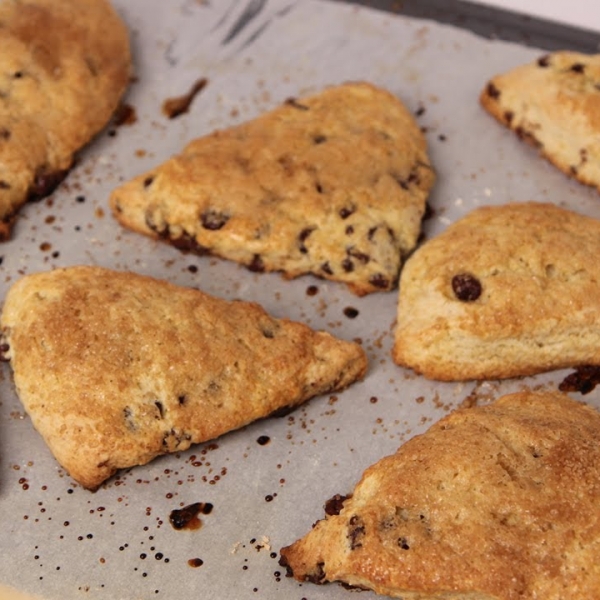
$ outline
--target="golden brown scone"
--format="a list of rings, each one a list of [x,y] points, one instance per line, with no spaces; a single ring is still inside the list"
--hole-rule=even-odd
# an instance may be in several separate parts
[[[566,600],[588,600],[600,594],[600,444],[600,413],[559,393],[522,392],[502,397],[490,406],[458,409],[431,427],[425,434],[412,438],[395,453],[367,469],[352,495],[345,499],[336,497],[326,505],[327,515],[306,536],[281,551],[283,565],[287,565],[297,579],[320,583],[338,581],[406,600]]]
[[[7,294],[1,318],[5,357],[10,360],[19,399],[60,464],[84,487],[94,489],[119,469],[146,463],[158,455],[183,450],[259,419],[296,406],[316,395],[344,388],[365,374],[366,356],[359,344],[340,340],[299,323],[272,318],[258,304],[218,299],[201,292],[136,274],[82,266],[29,275],[16,282]]]
[[[350,83],[329,88],[311,97],[289,100],[278,108],[251,121],[192,141],[179,155],[114,190],[110,202],[116,218],[127,228],[170,242],[181,249],[212,254],[238,262],[255,271],[282,271],[289,279],[309,272],[327,279],[344,282],[358,295],[395,288],[402,259],[415,246],[434,174],[427,155],[425,139],[416,121],[399,99],[388,92],[366,83]]]
[[[600,255],[600,221],[548,204],[530,202],[478,208],[448,227],[442,234],[421,246],[406,263],[401,278],[393,358],[397,364],[411,368],[429,378],[443,380],[494,379],[530,375],[555,369],[583,365],[600,365],[600,263],[596,257]]]
[[[126,27],[107,0],[5,0],[0,6],[0,242],[8,239],[19,209],[28,199],[37,199],[52,192],[72,166],[75,153],[105,126],[118,104],[130,78],[130,49]]]
[[[542,56],[536,61],[516,68],[492,78],[479,96],[482,106],[501,123],[516,132],[518,136],[534,146],[551,162],[566,174],[585,184],[600,188],[600,54],[590,55],[565,51],[559,51]]]

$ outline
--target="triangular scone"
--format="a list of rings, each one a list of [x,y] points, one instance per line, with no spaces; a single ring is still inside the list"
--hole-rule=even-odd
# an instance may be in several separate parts
[[[561,394],[523,392],[505,396],[489,406],[459,409],[432,426],[427,432],[408,441],[396,453],[368,468],[351,496],[333,498],[326,506],[327,515],[304,538],[281,550],[282,561],[297,579],[320,583],[338,581],[406,600],[563,600],[588,600],[600,594],[600,444],[600,413]]]
[[[600,365],[600,260],[600,221],[549,204],[539,203],[512,203],[502,206],[487,206],[476,209],[421,246],[406,263],[401,277],[393,359],[397,364],[411,368],[429,378],[443,380],[493,379],[530,375],[555,369],[583,365]]]
[[[500,122],[516,132],[518,136],[538,148],[545,157],[566,174],[585,184],[600,188],[600,54],[592,55],[563,51],[543,55],[537,61],[523,65],[492,78],[481,93],[480,100],[484,108]]]
[[[60,464],[84,487],[94,489],[119,469],[146,463],[158,455],[187,449],[192,444],[205,441],[264,417],[295,406],[316,395],[344,388],[365,374],[366,356],[359,344],[340,340],[299,323],[272,318],[256,303],[220,300],[201,292],[140,275],[94,267],[73,267],[25,276],[11,287],[5,300],[1,320],[5,357],[10,359],[17,393],[28,414]]]
[[[110,202],[115,215],[122,225],[144,234],[169,241],[181,249],[212,254],[238,262],[255,271],[280,271],[289,278],[309,273],[346,284],[358,295],[394,288],[403,258],[414,247],[419,235],[426,199],[435,179],[426,151],[426,141],[416,121],[399,99],[390,93],[366,83],[350,83],[329,88],[313,96],[285,102],[282,106],[253,120],[192,141],[181,154],[114,190]]]
[[[26,2],[5,1],[0,4],[0,242],[8,239],[19,209],[27,200],[40,198],[52,192],[73,164],[74,154],[105,126],[117,106],[130,78],[130,49],[126,27],[107,0],[30,0]]]

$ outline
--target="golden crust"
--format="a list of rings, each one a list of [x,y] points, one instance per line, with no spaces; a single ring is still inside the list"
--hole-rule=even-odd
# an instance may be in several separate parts
[[[319,521],[306,536],[281,551],[282,561],[297,579],[317,582],[338,581],[407,600],[530,600],[541,598],[548,600],[587,600],[600,594],[600,506],[597,500],[600,489],[600,413],[559,393],[522,392],[505,396],[489,406],[459,409],[432,426],[425,434],[412,438],[395,453],[367,469],[357,487],[338,513]]]
[[[541,57],[536,61],[516,68],[492,78],[479,96],[482,106],[501,123],[517,133],[519,137],[538,148],[541,154],[567,175],[600,190],[600,54],[593,55],[564,51],[558,51]]]
[[[293,407],[316,395],[344,388],[366,373],[366,355],[358,344],[339,340],[324,332],[315,332],[303,324],[271,318],[258,304],[218,299],[204,293],[140,275],[92,267],[73,267],[25,276],[9,289],[0,320],[19,399],[60,464],[83,486],[93,490],[118,469],[144,464],[161,454],[182,450],[281,410]]]
[[[429,378],[443,380],[495,379],[529,375],[555,369],[584,365],[600,365],[600,263],[594,258],[600,254],[600,221],[549,204],[537,203],[510,203],[503,206],[487,206],[474,210],[418,249],[407,262],[401,277],[393,358],[398,365],[409,367]],[[460,300],[453,288],[453,279],[465,273],[479,282],[481,293],[476,299]]]
[[[122,225],[152,237],[164,239],[183,249],[205,252],[238,262],[258,271],[281,271],[289,278],[308,273],[347,284],[358,295],[395,288],[403,257],[415,247],[434,174],[427,156],[425,139],[412,115],[393,94],[366,83],[350,83],[331,87],[318,94],[285,103],[278,108],[251,121],[192,141],[179,155],[114,190],[110,202],[115,215]]]
[[[29,0],[25,2],[8,0],[0,4],[0,162],[0,242],[8,239],[19,208],[29,199],[36,199],[51,192],[72,166],[75,153],[105,126],[117,106],[130,78],[130,54],[128,33],[123,23],[107,0]]]

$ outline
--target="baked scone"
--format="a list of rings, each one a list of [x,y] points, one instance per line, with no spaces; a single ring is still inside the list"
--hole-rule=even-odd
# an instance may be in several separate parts
[[[28,200],[38,199],[52,192],[71,168],[75,153],[106,125],[118,104],[130,78],[130,53],[128,33],[125,25],[107,0],[5,0],[0,6],[0,242],[9,239],[19,208]]]
[[[600,188],[600,54],[592,55],[566,51],[558,51],[542,56],[532,63],[523,65],[494,77],[487,83],[480,96],[481,105],[501,123],[517,133],[519,137],[536,147],[545,157],[563,172],[585,184]]]
[[[357,343],[340,340],[324,332],[315,332],[303,324],[273,318],[255,303],[218,299],[199,291],[133,273],[82,266],[29,275],[17,281],[8,291],[1,317],[4,356],[11,362],[17,393],[33,423],[57,459],[75,481],[93,490],[119,469],[144,464],[159,455],[187,449],[192,444],[209,440],[253,421],[292,408],[318,394],[341,389],[365,375],[366,355]]]
[[[419,235],[427,197],[435,177],[428,158],[425,138],[412,115],[397,97],[370,84],[361,82],[336,85],[310,97],[289,100],[274,110],[248,122],[193,140],[179,155],[115,189],[109,202],[119,223],[135,231],[170,242],[180,249],[213,254],[242,264],[254,271],[280,271],[289,279],[309,272],[326,279],[343,282],[359,295],[395,288],[403,257],[414,248]]]
[[[547,203],[524,202],[478,208],[451,225],[441,234],[422,245],[407,261],[401,276],[393,358],[398,365],[409,367],[428,378],[442,380],[496,379],[530,375],[555,369],[583,365],[600,365],[600,263],[596,258],[600,253],[600,221]]]
[[[427,432],[408,441],[393,454],[367,469],[350,497],[334,497],[326,506],[326,515],[307,535],[281,551],[281,562],[297,579],[320,583],[336,581],[406,600],[586,600],[597,597],[600,590],[600,505],[597,498],[600,491],[600,413],[559,393],[522,392],[502,397],[490,406],[458,409],[431,427]]]

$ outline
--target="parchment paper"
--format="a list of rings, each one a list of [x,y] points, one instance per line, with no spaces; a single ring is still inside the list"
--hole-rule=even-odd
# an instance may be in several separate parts
[[[323,513],[323,503],[335,493],[349,493],[364,469],[470,397],[484,403],[503,393],[530,386],[556,388],[566,371],[518,381],[444,384],[427,381],[395,366],[390,359],[397,292],[358,298],[339,285],[308,277],[285,282],[276,274],[253,274],[241,267],[214,258],[185,255],[171,247],[121,229],[109,213],[107,199],[112,187],[169,157],[194,137],[250,118],[288,98],[348,80],[368,80],[397,94],[416,114],[426,131],[438,180],[430,201],[435,214],[424,226],[429,238],[478,205],[516,200],[551,201],[600,218],[600,198],[596,192],[569,180],[491,119],[478,105],[478,94],[490,76],[542,54],[540,50],[476,37],[465,30],[337,2],[310,0],[235,0],[203,1],[114,0],[132,32],[137,77],[124,101],[134,109],[135,123],[108,127],[81,155],[77,166],[52,198],[24,208],[11,241],[0,247],[0,298],[20,275],[83,262],[131,270],[199,288],[222,297],[256,300],[274,315],[296,319],[348,339],[361,339],[371,361],[366,380],[335,396],[316,398],[288,417],[263,421],[204,445],[119,474],[94,494],[79,488],[59,467],[26,416],[14,392],[9,367],[3,364],[0,388],[0,583],[52,600],[88,598],[101,599],[344,599],[354,594],[338,585],[301,585],[285,576],[277,561],[279,549],[303,535]],[[214,507],[197,530],[176,531],[169,523],[170,511],[195,502],[209,502]],[[170,121],[160,110],[165,99],[183,94],[202,76],[209,81],[185,115]],[[594,392],[584,399],[598,406],[600,396]],[[359,312],[355,318],[346,317],[347,307]],[[376,597],[365,591],[360,600]]]

